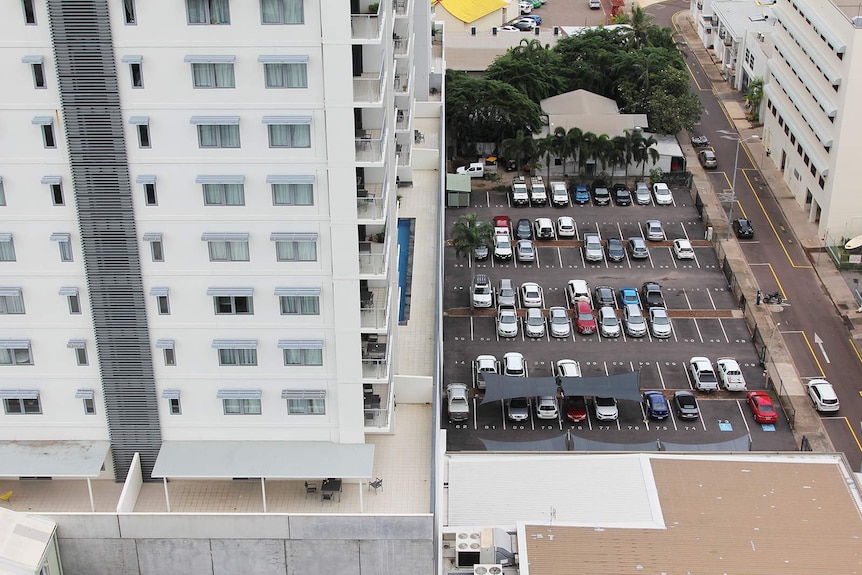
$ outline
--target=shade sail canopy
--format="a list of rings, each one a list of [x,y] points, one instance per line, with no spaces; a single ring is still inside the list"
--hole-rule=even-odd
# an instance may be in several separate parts
[[[239,477],[286,479],[302,479],[322,477],[365,479],[373,476],[374,444],[341,444],[324,442],[241,441],[168,441],[163,443],[151,476],[157,478],[220,479]]]
[[[0,441],[0,477],[46,477],[69,478],[98,478],[107,457],[110,444],[105,441]]]
[[[519,377],[485,373],[483,375],[486,386],[485,395],[482,404],[513,398],[522,397],[555,396],[559,393],[556,377]]]
[[[539,452],[558,451],[568,451],[568,446],[567,433],[557,437],[534,441],[518,442],[500,441],[488,439],[481,439],[487,451],[535,451]]]
[[[572,451],[614,451],[637,452],[655,452],[659,451],[659,442],[655,440],[639,443],[615,443],[599,441],[573,435],[572,438]]]
[[[586,377],[560,377],[561,385],[566,396],[612,397],[618,399],[637,401],[642,400],[639,385],[639,370],[626,373],[606,376]]]
[[[750,435],[747,434],[731,440],[713,443],[700,443],[696,444],[680,443],[674,443],[661,440],[660,442],[662,451],[697,451],[746,452],[750,451],[751,441]]]

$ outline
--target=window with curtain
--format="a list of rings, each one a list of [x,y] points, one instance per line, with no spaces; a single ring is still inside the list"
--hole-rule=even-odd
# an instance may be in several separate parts
[[[313,190],[313,184],[309,183],[298,183],[294,184],[272,184],[273,205],[299,205],[308,206],[313,205],[314,201]]]
[[[234,88],[235,84],[234,67],[233,63],[192,63],[193,84],[195,88]]]
[[[277,257],[277,261],[316,261],[317,257],[316,242],[312,241],[276,241]]]
[[[235,184],[202,184],[204,196],[205,205],[222,205],[227,206],[244,205],[244,184],[239,183]]]
[[[214,307],[216,315],[253,315],[253,298],[250,296],[214,296]]]
[[[219,25],[230,24],[229,0],[186,0],[187,6],[188,24],[210,24]]]
[[[199,145],[202,148],[240,148],[240,136],[239,125],[198,125]]]
[[[281,313],[284,315],[320,315],[320,309],[319,296],[281,296],[280,301]]]
[[[0,349],[0,365],[33,365],[32,355],[29,347],[25,348],[7,349]]]
[[[283,349],[284,353],[285,365],[290,366],[322,366],[322,349]]]
[[[25,399],[14,398],[10,399],[4,399],[5,414],[41,414],[41,407],[39,398],[31,399]]]
[[[288,399],[288,414],[291,415],[301,414],[316,415],[325,415],[325,399]]]
[[[303,148],[310,148],[310,125],[306,124],[270,124],[268,127],[270,147]]]
[[[304,23],[304,0],[261,0],[261,20],[263,24],[300,24]]]
[[[208,243],[210,258],[211,261],[249,261],[249,250],[247,241],[209,241]]]
[[[19,295],[9,296],[0,296],[0,314],[21,314],[25,313],[24,306],[23,297],[20,293]]]
[[[219,365],[224,366],[257,366],[257,356],[256,349],[218,349]]]
[[[15,261],[16,259],[14,245],[12,239],[5,241],[0,241],[0,261]]]
[[[261,415],[261,400],[257,399],[223,399],[224,414],[237,414],[244,415],[248,414],[257,415]]]
[[[307,63],[271,63],[264,65],[266,88],[307,88]]]

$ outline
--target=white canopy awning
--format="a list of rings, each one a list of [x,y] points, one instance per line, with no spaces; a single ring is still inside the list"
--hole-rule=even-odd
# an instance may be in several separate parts
[[[66,478],[96,478],[100,476],[102,467],[106,460],[110,444],[105,441],[2,441],[0,445],[0,477],[43,477]]]

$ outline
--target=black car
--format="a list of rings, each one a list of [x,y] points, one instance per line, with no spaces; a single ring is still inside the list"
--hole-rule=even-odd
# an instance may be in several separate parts
[[[675,391],[673,400],[674,408],[678,418],[691,420],[699,418],[699,410],[695,396],[689,391],[685,390]]]
[[[523,20],[519,20],[511,23],[512,26],[523,32],[526,31],[532,31],[536,26],[535,22],[531,24],[531,23]]]
[[[620,206],[626,206],[632,204],[632,196],[630,190],[623,184],[619,183],[614,185],[613,190],[613,197],[616,204]]]
[[[593,191],[593,200],[596,205],[609,205],[611,200],[611,196],[609,190],[604,187],[596,187]]]
[[[752,238],[754,234],[753,228],[748,220],[743,218],[738,218],[733,221],[732,226],[735,233],[738,238]]]
[[[595,309],[600,309],[607,306],[607,307],[616,308],[616,299],[614,291],[612,287],[605,285],[594,287]]]
[[[619,262],[625,259],[625,252],[623,243],[620,238],[609,238],[606,245],[607,259],[613,262]]]
[[[641,293],[641,298],[644,304],[645,308],[658,307],[666,307],[660,285],[655,282],[646,282],[642,284]]]
[[[515,233],[518,240],[529,240],[533,239],[533,232],[532,225],[529,219],[525,218],[522,218],[518,220]]]

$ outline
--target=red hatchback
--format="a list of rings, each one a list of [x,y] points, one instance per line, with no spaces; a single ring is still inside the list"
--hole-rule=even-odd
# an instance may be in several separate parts
[[[577,331],[582,334],[587,335],[594,333],[598,327],[589,302],[583,301],[578,301],[576,308],[576,321]]]
[[[778,419],[777,413],[770,397],[765,391],[753,391],[747,394],[748,403],[754,416],[755,421],[759,423],[776,423]]]
[[[511,230],[511,217],[503,215],[499,215],[494,217],[493,222],[494,227],[504,227]]]
[[[566,416],[569,421],[577,423],[585,421],[587,418],[587,408],[585,398],[582,396],[574,396],[565,398],[565,406]]]

